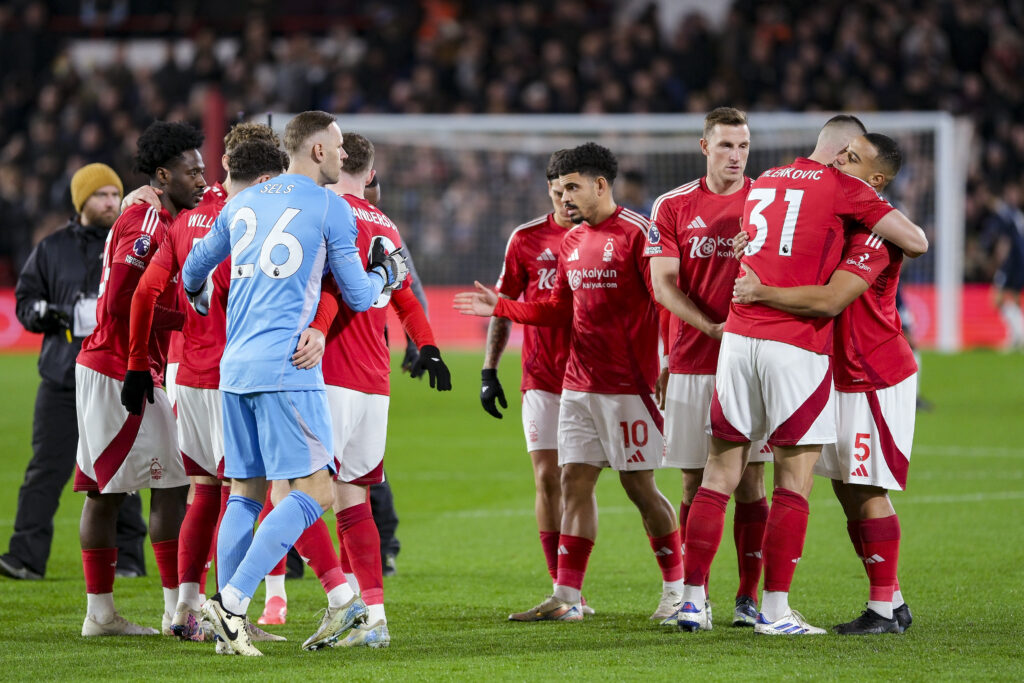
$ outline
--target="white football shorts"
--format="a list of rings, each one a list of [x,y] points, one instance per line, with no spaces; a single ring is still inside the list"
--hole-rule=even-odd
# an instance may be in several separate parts
[[[142,416],[129,415],[121,403],[122,381],[107,376],[81,365],[76,365],[76,399],[79,436],[74,491],[98,491],[102,493],[123,493],[146,489],[171,488],[188,485],[189,481],[178,452],[173,413],[166,392],[154,389],[154,404],[144,401]]]
[[[644,397],[633,394],[603,394],[563,390],[561,400],[558,435],[559,465],[574,463],[587,464],[599,467],[609,467],[617,471],[653,470],[660,467],[664,453],[663,419],[652,396]]]
[[[663,466],[688,470],[704,468],[709,454],[710,439],[707,433],[710,425],[710,408],[715,386],[715,375],[679,374],[669,374],[666,395],[665,422],[665,456]],[[752,442],[748,462],[757,463],[772,462],[772,453],[765,445],[764,439]]]
[[[905,490],[916,419],[917,373],[894,386],[867,392],[837,392],[837,426],[838,438],[836,444],[826,445],[814,469],[815,474],[852,484],[878,487],[890,490]]]
[[[337,480],[358,485],[370,485],[384,481],[383,462],[385,451],[390,396],[365,393],[338,386],[327,385],[327,393],[334,433],[334,446]]]
[[[178,385],[178,396],[176,405],[178,442],[186,472],[189,476],[223,476],[224,438],[221,392],[216,389],[207,389]]]
[[[728,441],[739,442],[765,439],[770,446],[791,446],[836,443],[835,409],[831,358],[786,343],[726,333],[722,339],[710,412],[710,431],[714,436]]]
[[[535,389],[523,392],[522,401],[522,423],[528,452],[543,450],[554,450],[558,448],[558,429],[560,398],[560,394]]]

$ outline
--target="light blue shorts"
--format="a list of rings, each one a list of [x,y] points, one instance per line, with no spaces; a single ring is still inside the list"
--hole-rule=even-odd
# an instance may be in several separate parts
[[[326,391],[284,391],[238,394],[222,391],[223,423],[225,444],[224,475],[228,478],[243,479],[263,477],[269,480],[284,480],[304,477],[326,467],[334,474],[333,435]]]

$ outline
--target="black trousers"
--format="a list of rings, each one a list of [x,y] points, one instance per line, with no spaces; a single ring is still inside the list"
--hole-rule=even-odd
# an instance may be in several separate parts
[[[8,554],[21,561],[24,566],[40,574],[45,574],[54,534],[53,520],[58,508],[61,494],[75,469],[78,437],[75,398],[75,389],[68,390],[44,379],[40,383],[35,405],[32,440],[33,456],[28,465],[19,494],[13,534],[10,541]],[[141,496],[129,495],[120,509],[117,526],[118,568],[145,573],[144,542],[147,531],[141,512]],[[78,544],[77,535],[62,538],[60,542]]]
[[[373,517],[379,532],[382,559],[388,555],[397,555],[400,549],[400,543],[395,535],[399,520],[395,509],[392,491],[388,481],[385,477],[385,481],[379,484],[375,484],[370,487],[370,501]]]

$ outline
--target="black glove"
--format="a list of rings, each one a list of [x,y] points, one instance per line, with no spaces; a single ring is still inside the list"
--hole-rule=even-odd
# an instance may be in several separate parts
[[[497,408],[495,404],[495,399],[500,404],[502,409],[507,409],[508,405],[500,382],[498,378],[496,369],[484,369],[481,371],[482,385],[480,396],[482,405],[485,411],[498,419],[502,419],[503,415]]]
[[[45,333],[57,333],[71,328],[71,320],[68,314],[44,300],[36,301],[33,309],[36,315],[38,328]]]
[[[414,377],[419,377],[426,371],[429,375],[430,388],[435,388],[439,391],[450,391],[452,387],[450,371],[442,359],[439,349],[435,346],[427,345],[421,348],[419,356],[413,365],[410,375]]]
[[[147,399],[151,405],[154,401],[154,387],[152,377],[149,371],[128,370],[125,376],[121,393],[121,403],[131,415],[141,415],[143,411],[143,400]]]
[[[411,340],[407,340],[407,345],[401,367],[402,371],[409,372],[412,378],[416,378],[421,377],[424,369],[422,365],[419,368],[419,374],[412,374],[414,367],[416,367],[420,357],[420,352],[417,346]]]

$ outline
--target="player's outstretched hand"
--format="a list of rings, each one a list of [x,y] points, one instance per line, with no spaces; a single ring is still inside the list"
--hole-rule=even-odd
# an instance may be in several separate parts
[[[121,393],[121,403],[131,415],[141,415],[143,411],[143,401],[147,400],[151,405],[154,401],[154,387],[152,377],[149,371],[128,370],[125,376]]]
[[[419,366],[420,374],[411,374],[415,366],[416,368],[420,355],[420,351],[414,342],[407,337],[407,345],[401,365],[401,372],[409,372],[412,378],[416,378],[421,377],[424,370],[423,365]]]
[[[734,257],[738,259],[742,257],[746,246],[749,241],[749,237],[747,233],[741,229],[741,230],[732,240],[732,244]]]
[[[430,387],[435,388],[439,391],[450,391],[452,387],[450,371],[442,359],[439,349],[435,346],[426,345],[420,349],[419,356],[410,373],[411,377],[420,377],[425,371],[429,376]]]
[[[481,374],[482,384],[480,397],[482,406],[486,412],[499,419],[503,419],[503,415],[497,408],[495,404],[496,399],[502,409],[507,409],[508,405],[500,382],[498,378],[496,369],[482,369]]]
[[[203,280],[202,284],[199,290],[195,292],[191,292],[187,289],[184,290],[188,301],[194,310],[201,316],[207,316],[209,312],[210,302],[210,297],[207,288],[207,281]]]
[[[497,293],[474,280],[475,292],[460,292],[455,295],[453,307],[462,314],[486,317],[493,315],[498,299]]]
[[[149,185],[144,185],[134,190],[126,196],[124,198],[121,204],[121,210],[122,212],[130,206],[136,204],[147,204],[160,211],[162,205],[159,197],[164,191]]]
[[[667,387],[669,372],[668,368],[663,368],[660,373],[655,385],[655,399],[658,406],[664,412],[666,405]]]
[[[750,304],[759,301],[759,289],[762,283],[750,267],[741,267],[741,276],[736,279],[734,283],[733,296],[732,303],[743,304]]]
[[[325,352],[325,338],[323,333],[318,329],[311,327],[301,333],[296,350],[292,357],[292,364],[299,369],[311,369],[318,364]]]

